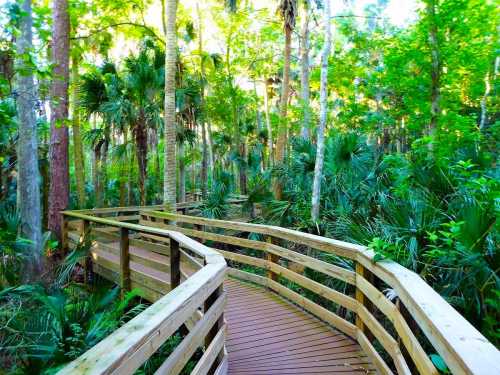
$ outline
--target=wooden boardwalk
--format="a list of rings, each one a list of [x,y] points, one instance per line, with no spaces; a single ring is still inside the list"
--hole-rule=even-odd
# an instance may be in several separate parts
[[[226,346],[228,353],[229,365],[228,374],[234,375],[321,374],[368,374],[375,373],[374,367],[355,341],[274,293],[262,287],[229,277],[223,284],[229,295],[225,313],[227,324],[227,333]],[[170,277],[166,266],[169,262],[168,256],[154,253],[137,246],[130,246],[132,287],[143,289],[145,298],[154,301],[168,292],[168,284]],[[117,272],[119,268],[119,243],[115,242],[99,243],[99,247],[92,250],[94,272],[117,283]],[[181,263],[186,277],[196,271],[188,264]]]
[[[229,375],[317,374],[362,374],[375,373],[374,368],[357,343],[279,296],[260,287],[234,279],[228,279],[225,283],[225,287],[228,292],[228,302],[225,312],[225,317],[228,323],[226,347],[229,355]]]

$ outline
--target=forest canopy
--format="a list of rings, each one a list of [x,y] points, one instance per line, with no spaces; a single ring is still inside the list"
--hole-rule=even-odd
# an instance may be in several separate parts
[[[252,222],[276,225],[368,246],[376,252],[378,261],[393,260],[416,272],[496,346],[500,345],[500,256],[499,252],[500,178],[498,162],[500,135],[499,88],[499,4],[491,0],[281,0],[271,1],[227,0],[181,1],[169,0],[5,0],[0,5],[0,305],[0,364],[13,373],[49,372],[73,360],[145,307],[133,292],[122,299],[108,286],[82,287],[81,248],[66,257],[61,248],[61,214],[62,210],[164,204],[171,209],[199,194],[202,198],[200,216],[231,220],[230,198],[235,195],[246,196],[241,214]],[[55,329],[40,334],[49,319]]]

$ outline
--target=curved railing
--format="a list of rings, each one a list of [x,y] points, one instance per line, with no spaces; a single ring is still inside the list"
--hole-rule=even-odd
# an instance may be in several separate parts
[[[227,267],[224,258],[217,252],[178,232],[125,222],[131,217],[119,218],[123,221],[89,215],[87,211],[68,211],[63,213],[64,221],[64,238],[65,246],[69,240],[68,228],[79,228],[80,235],[79,241],[87,245],[91,250],[95,246],[101,246],[93,242],[93,235],[103,228],[114,228],[119,240],[119,269],[114,273],[119,275],[119,283],[124,290],[130,289],[134,281],[131,277],[129,246],[137,235],[152,236],[168,244],[168,249],[170,281],[167,285],[170,291],[145,310],[60,371],[61,374],[132,374],[146,362],[168,339],[184,325],[191,325],[189,330],[178,345],[162,364],[156,373],[161,374],[179,374],[197,349],[201,347],[205,350],[191,373],[204,374],[211,370],[216,374],[223,374],[227,365],[227,355],[224,348],[225,336],[225,328],[223,313],[226,302],[226,295],[222,287]],[[181,285],[181,270],[180,263],[183,250],[188,251],[199,260],[200,268],[185,278]],[[124,213],[132,213],[136,208],[129,209],[123,208]],[[101,210],[100,214],[109,213]],[[114,209],[114,213],[121,211]]]
[[[230,262],[229,274],[267,287],[353,338],[358,342],[382,374],[413,374],[439,374],[430,358],[428,354],[438,353],[453,374],[489,374],[500,373],[500,353],[476,329],[415,273],[392,261],[374,262],[375,253],[365,247],[280,227],[209,219],[149,210],[140,212],[140,224],[177,231],[204,241],[211,241],[211,245]],[[309,291],[313,297],[309,298],[296,292],[296,288]],[[336,264],[320,259],[326,256],[335,256]],[[390,299],[383,293],[382,289],[390,289],[394,298]],[[307,251],[311,256],[292,250],[299,246]],[[254,272],[245,272],[240,266],[252,267]],[[320,279],[314,274],[322,274]]]

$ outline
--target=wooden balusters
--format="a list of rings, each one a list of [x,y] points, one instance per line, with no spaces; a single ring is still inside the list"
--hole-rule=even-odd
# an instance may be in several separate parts
[[[368,302],[368,300],[362,291],[357,287],[356,286],[355,297],[359,304],[366,307]],[[356,275],[358,275],[362,277],[366,277],[368,273],[368,271],[358,262],[356,262],[355,267]],[[356,325],[363,333],[367,334],[368,332],[367,328],[364,323],[360,316],[360,314],[356,314]]]
[[[274,263],[278,263],[279,258],[280,257],[272,253],[268,252],[267,251],[266,256],[267,261]],[[273,281],[277,281],[278,279],[278,275],[269,269],[267,273],[267,277]],[[272,244],[274,239],[270,236],[266,236],[266,242]]]
[[[127,291],[129,291],[131,286],[130,273],[130,263],[129,240],[129,230],[126,228],[120,228],[120,284],[122,293],[122,297]]]
[[[179,285],[181,277],[180,266],[180,250],[178,242],[172,238],[170,238],[170,264],[171,282],[170,280],[171,285],[171,289],[173,289]]]
[[[222,312],[220,316],[217,321],[209,331],[205,338],[205,347],[208,348],[224,324],[224,316]],[[206,300],[204,304],[204,312],[206,313],[218,299],[222,295],[223,291],[223,287],[221,284]],[[218,354],[217,360],[215,360],[211,368],[212,371],[216,369],[221,361],[224,355],[223,350]]]

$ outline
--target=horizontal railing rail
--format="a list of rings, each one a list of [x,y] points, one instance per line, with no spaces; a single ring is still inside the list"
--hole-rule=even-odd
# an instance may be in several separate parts
[[[184,325],[189,327],[182,340],[157,370],[157,374],[179,374],[198,348],[202,348],[203,354],[198,360],[192,373],[199,374],[206,373],[206,369],[213,369],[215,374],[224,374],[227,367],[227,355],[224,348],[225,337],[224,310],[226,303],[226,294],[222,289],[227,267],[226,263],[222,255],[200,243],[178,232],[90,215],[81,211],[63,211],[65,238],[73,240],[72,233],[67,233],[72,220],[78,220],[79,242],[89,247],[92,257],[99,257],[100,252],[107,249],[112,256],[113,247],[106,244],[104,240],[95,241],[94,237],[101,238],[105,228],[117,228],[119,235],[111,234],[111,240],[118,240],[118,248],[119,266],[106,264],[103,259],[93,259],[93,266],[98,267],[103,264],[112,272],[119,275],[118,282],[123,290],[129,290],[133,285],[134,278],[131,265],[140,261],[139,257],[135,260],[130,250],[131,245],[140,240],[136,235],[149,235],[161,240],[163,244],[149,243],[151,262],[158,256],[163,257],[159,263],[168,258],[168,268],[169,280],[165,282],[169,289],[160,294],[155,303],[61,370],[59,374],[132,374],[144,364],[166,341]],[[200,260],[198,268],[184,278],[181,288],[181,249],[189,251]],[[147,283],[137,271],[138,282]],[[147,256],[141,261],[148,261]]]
[[[438,374],[437,370],[428,356],[435,351],[440,355],[453,374],[485,374],[500,373],[500,355],[498,350],[421,278],[413,272],[392,261],[375,261],[375,252],[365,247],[280,227],[202,218],[149,210],[140,211],[140,223],[147,226],[178,231],[201,241],[211,241],[213,247],[232,264],[254,267],[260,274],[250,273],[238,268],[230,268],[229,273],[236,277],[266,286],[355,339],[383,374],[410,374],[416,372],[423,374]],[[318,301],[304,296],[291,289],[291,284],[307,290],[318,297]],[[319,256],[311,256],[289,249],[300,246]],[[391,288],[395,299],[391,300],[381,291],[382,287]],[[325,255],[330,255],[339,261],[334,264],[323,259]],[[309,276],[309,270],[323,275],[323,279]],[[318,302],[325,299],[328,303]]]

